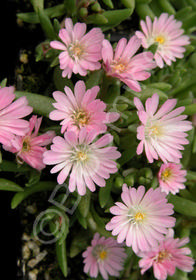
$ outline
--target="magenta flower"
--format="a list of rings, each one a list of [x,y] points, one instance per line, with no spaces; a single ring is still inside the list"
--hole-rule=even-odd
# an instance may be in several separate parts
[[[8,87],[6,87],[0,88],[0,143],[4,144],[5,145],[10,145],[10,141],[14,136],[15,135],[24,135],[28,129],[28,121],[21,119],[24,117],[30,114],[33,110],[33,108],[29,106],[26,97],[21,97],[17,100],[13,102],[14,98],[15,100],[14,87],[12,86]]]
[[[137,148],[137,153],[138,155],[142,153],[144,148],[148,160],[151,164],[155,158],[157,161],[159,156],[164,163],[170,162],[179,163],[182,156],[180,150],[184,149],[182,145],[188,144],[189,142],[186,138],[187,134],[184,132],[192,129],[192,125],[190,121],[184,121],[188,117],[185,115],[179,115],[184,111],[185,107],[180,107],[173,110],[177,102],[177,99],[169,99],[162,105],[157,112],[159,101],[159,96],[155,93],[152,97],[148,98],[145,104],[146,112],[139,98],[135,97],[134,102],[138,110],[138,115],[140,120],[142,124],[137,128],[137,138],[141,140]]]
[[[161,189],[161,191],[165,192],[167,195],[170,191],[173,195],[174,194],[178,193],[180,189],[184,189],[186,185],[182,184],[186,181],[185,175],[186,177],[187,172],[185,170],[181,170],[182,166],[181,164],[169,163],[165,163],[167,164],[162,164],[158,174],[159,186]]]
[[[99,271],[104,279],[107,280],[109,275],[118,277],[119,275],[119,270],[120,272],[123,268],[123,264],[125,257],[126,259],[126,254],[124,249],[121,244],[118,244],[115,239],[111,237],[106,239],[105,237],[101,237],[100,238],[99,233],[95,233],[95,234],[92,241],[91,242],[91,246],[87,247],[86,251],[84,253],[83,251],[84,263],[85,263],[84,270],[85,273],[89,273],[90,277],[97,278]]]
[[[86,192],[86,187],[88,187],[92,192],[95,191],[95,183],[101,187],[105,187],[105,179],[109,178],[111,173],[115,173],[117,170],[115,159],[119,158],[121,154],[116,149],[118,148],[110,146],[104,147],[112,142],[113,138],[110,134],[106,134],[99,139],[94,141],[98,133],[93,130],[87,132],[85,128],[82,128],[78,134],[73,131],[64,132],[64,138],[58,136],[53,139],[53,145],[51,145],[51,150],[44,153],[44,163],[49,165],[56,164],[51,170],[51,174],[60,171],[56,181],[60,184],[63,184],[70,172],[69,187],[70,192],[73,192],[77,188],[79,194],[83,196]]]
[[[115,121],[119,118],[119,114],[114,112],[107,113],[103,111],[106,109],[106,104],[99,99],[95,99],[99,91],[99,86],[94,86],[93,88],[86,90],[85,83],[82,81],[78,81],[75,86],[73,94],[70,88],[66,86],[65,89],[65,94],[59,91],[54,91],[53,96],[57,103],[53,103],[53,105],[57,110],[52,111],[50,114],[50,119],[55,120],[62,120],[61,125],[61,133],[63,133],[67,130],[72,130],[78,132],[82,127],[86,127],[86,130],[89,131],[93,129],[100,133],[106,132],[107,128],[106,123],[110,123]]]
[[[116,77],[123,82],[129,87],[133,90],[138,92],[142,90],[138,81],[144,81],[152,75],[147,71],[152,69],[156,67],[156,63],[152,60],[154,55],[150,52],[145,52],[135,55],[135,54],[141,45],[141,40],[134,36],[127,42],[126,38],[122,38],[118,43],[115,50],[115,55],[112,47],[108,40],[104,40],[103,42],[102,55],[104,64],[104,68],[108,76]]]
[[[173,239],[173,230],[170,230],[168,236],[162,241],[160,243],[157,247],[153,247],[151,251],[147,252],[143,252],[139,254],[142,258],[139,262],[139,265],[141,269],[141,273],[143,274],[152,266],[155,278],[159,280],[166,280],[168,275],[173,276],[176,268],[186,272],[191,272],[193,269],[194,260],[190,256],[186,256],[192,253],[188,247],[182,247],[189,242],[189,238],[185,238],[179,239],[180,238]]]
[[[158,43],[157,51],[154,56],[157,64],[160,68],[163,68],[164,62],[168,65],[171,65],[172,61],[176,61],[176,58],[182,58],[185,50],[184,46],[189,44],[189,37],[183,34],[184,30],[179,28],[182,26],[182,22],[175,20],[173,15],[169,15],[166,13],[162,13],[159,18],[155,17],[153,24],[149,16],[146,17],[146,22],[141,21],[141,27],[143,32],[139,31],[136,31],[136,36],[142,40],[142,44],[144,48],[149,48],[153,43]]]
[[[106,230],[112,230],[112,234],[117,235],[117,242],[120,243],[126,240],[126,246],[131,247],[136,254],[139,251],[149,251],[151,248],[151,246],[157,246],[157,241],[163,240],[164,238],[163,234],[167,234],[168,230],[167,228],[172,228],[175,224],[175,218],[168,216],[173,214],[173,204],[167,203],[166,194],[161,192],[159,188],[155,190],[151,188],[145,193],[145,186],[139,186],[138,189],[134,188],[129,188],[124,183],[121,196],[123,202],[116,202],[116,206],[110,207],[110,211],[114,216],[111,220],[106,226]]]
[[[104,36],[100,28],[93,28],[86,34],[86,23],[76,23],[73,27],[73,23],[71,18],[66,18],[65,23],[65,28],[62,28],[59,32],[59,36],[62,42],[58,41],[51,41],[50,46],[55,49],[62,50],[59,56],[60,67],[63,71],[61,76],[71,78],[72,73],[77,74],[79,73],[82,77],[83,76],[87,75],[87,70],[93,71],[101,68],[101,64],[98,62],[101,58],[101,50],[102,46],[101,44],[104,38]]]
[[[16,154],[18,162],[21,163],[25,162],[34,168],[40,171],[44,168],[45,168],[45,164],[43,162],[43,153],[47,150],[45,146],[51,143],[52,139],[55,135],[54,131],[49,131],[43,134],[38,136],[38,132],[41,124],[42,118],[37,118],[37,116],[33,115],[30,120],[29,123],[29,127],[28,132],[24,135],[26,136],[15,136],[11,141],[11,145],[7,146],[3,146],[4,149]]]

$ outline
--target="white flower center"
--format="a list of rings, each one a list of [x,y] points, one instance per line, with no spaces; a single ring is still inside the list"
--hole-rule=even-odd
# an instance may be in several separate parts
[[[89,147],[86,145],[78,145],[72,150],[72,154],[70,158],[72,162],[73,161],[78,163],[82,163],[82,164],[86,162],[89,158],[90,153],[89,152]]]
[[[68,46],[68,52],[70,57],[75,60],[78,59],[80,59],[84,51],[80,44],[76,42],[77,43],[73,43]]]
[[[158,122],[148,121],[147,122],[145,128],[145,136],[147,139],[152,138],[156,140],[163,135],[163,130],[162,126],[160,126]]]

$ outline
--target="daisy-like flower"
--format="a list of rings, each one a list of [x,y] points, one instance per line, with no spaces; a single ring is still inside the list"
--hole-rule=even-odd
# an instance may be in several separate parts
[[[15,100],[14,87],[12,86],[8,87],[6,87],[0,88],[0,143],[4,144],[5,145],[10,145],[10,141],[14,136],[15,135],[24,135],[28,129],[28,121],[21,119],[24,117],[30,114],[33,110],[33,108],[29,106],[26,97],[21,97],[17,100],[13,102],[14,98]]]
[[[155,17],[153,24],[149,16],[146,17],[146,22],[141,21],[141,27],[143,32],[139,31],[136,31],[136,36],[142,40],[142,46],[145,48],[149,48],[152,44],[156,43],[158,44],[156,52],[154,56],[157,64],[160,68],[163,68],[164,62],[168,65],[171,65],[172,61],[176,61],[176,58],[182,58],[185,50],[184,46],[189,44],[189,37],[185,35],[182,35],[184,31],[181,27],[183,23],[175,20],[173,15],[169,15],[166,13],[162,13],[159,18]]]
[[[74,95],[69,87],[65,86],[65,93],[58,91],[53,92],[53,96],[57,103],[52,104],[57,110],[52,111],[50,114],[50,119],[55,120],[62,120],[61,125],[61,133],[63,133],[67,130],[72,130],[78,132],[82,127],[86,127],[87,131],[94,129],[100,133],[106,132],[107,128],[106,123],[110,123],[115,121],[119,118],[119,114],[114,112],[107,113],[103,111],[106,109],[106,104],[99,99],[95,99],[99,91],[99,86],[94,86],[93,88],[86,90],[85,83],[82,81],[78,81],[75,86],[74,91]]]
[[[157,112],[159,101],[159,96],[155,93],[152,97],[148,98],[145,103],[146,111],[139,98],[135,97],[134,99],[134,103],[138,110],[138,115],[140,120],[142,124],[137,128],[137,138],[141,141],[137,148],[137,153],[138,155],[142,153],[144,148],[148,160],[151,164],[155,158],[157,161],[159,156],[164,163],[170,162],[179,163],[182,156],[180,150],[184,149],[183,145],[190,143],[186,138],[187,134],[185,132],[192,129],[192,125],[190,121],[184,121],[188,117],[185,115],[180,115],[185,109],[185,107],[180,107],[173,110],[177,102],[177,99],[169,99],[162,105]]]
[[[100,237],[99,233],[95,233],[95,234],[92,241],[91,242],[91,246],[87,247],[86,251],[84,253],[83,251],[84,263],[85,263],[84,270],[85,273],[89,273],[90,277],[97,278],[99,271],[104,279],[107,280],[109,275],[118,277],[119,275],[119,270],[120,272],[123,268],[123,263],[126,256],[125,250],[122,246],[122,245],[117,243],[115,239],[111,237],[106,239],[105,237]]]
[[[108,40],[103,40],[102,56],[104,64],[103,66],[108,76],[116,77],[123,82],[129,87],[133,90],[137,92],[141,91],[140,85],[138,81],[144,81],[152,75],[147,71],[152,69],[156,67],[156,63],[152,60],[154,55],[150,52],[145,52],[135,55],[135,54],[141,45],[141,40],[134,36],[127,42],[126,38],[122,38],[118,43],[114,52],[112,46]]]
[[[145,187],[140,185],[137,189],[135,188],[128,188],[126,184],[124,184],[122,190],[121,198],[123,202],[115,202],[116,206],[110,207],[110,211],[114,216],[111,220],[106,226],[106,230],[112,230],[112,234],[117,235],[117,242],[122,243],[125,239],[127,247],[131,247],[136,254],[139,251],[149,251],[151,248],[151,246],[157,246],[159,241],[164,239],[163,234],[167,234],[169,228],[173,227],[175,224],[175,218],[170,216],[173,212],[173,204],[167,203],[166,194],[161,192],[160,188],[154,189],[150,188],[145,195]]]
[[[51,174],[60,171],[56,181],[60,184],[63,184],[70,172],[69,185],[69,189],[71,193],[77,188],[79,194],[83,196],[86,192],[86,187],[88,187],[92,192],[95,191],[95,183],[101,187],[105,187],[105,179],[109,178],[111,173],[115,173],[117,170],[117,165],[114,160],[120,157],[121,154],[118,152],[116,147],[109,146],[105,147],[107,145],[111,143],[113,139],[112,135],[106,134],[96,141],[95,139],[98,133],[93,130],[87,133],[86,128],[82,128],[79,132],[79,134],[73,131],[66,131],[63,138],[59,136],[53,138],[53,145],[51,145],[51,150],[44,152],[44,163],[50,165],[56,164],[51,170]]]
[[[170,231],[164,240],[160,242],[160,243],[157,247],[153,247],[151,251],[147,252],[143,252],[139,254],[142,258],[139,262],[139,265],[141,269],[141,273],[143,274],[152,266],[155,278],[159,280],[166,280],[168,275],[172,276],[175,272],[176,268],[186,272],[192,272],[193,268],[194,261],[192,257],[186,255],[191,254],[191,250],[187,247],[182,247],[189,242],[189,238],[185,238],[179,239],[180,238],[173,239],[173,231],[171,228]]]
[[[29,125],[28,132],[24,135],[26,136],[16,136],[11,140],[11,144],[8,146],[3,146],[4,149],[16,154],[17,160],[20,163],[26,162],[28,164],[39,171],[45,168],[45,164],[43,162],[43,153],[47,150],[45,146],[51,143],[52,140],[55,135],[54,131],[49,131],[43,134],[38,136],[38,132],[42,121],[42,116],[41,118],[37,118],[37,116],[33,115],[29,121]]]
[[[104,38],[104,36],[100,28],[92,28],[86,35],[86,27],[87,27],[85,23],[76,23],[73,27],[73,23],[71,18],[66,18],[65,23],[65,28],[60,29],[59,36],[62,42],[58,41],[51,41],[50,46],[55,49],[62,50],[59,56],[60,67],[63,71],[61,76],[70,78],[73,72],[75,74],[79,73],[82,77],[83,76],[87,75],[87,70],[93,71],[101,68],[101,64],[98,62],[101,58],[101,50],[102,46],[101,44]]]
[[[186,185],[182,184],[186,181],[185,175],[186,176],[187,173],[186,170],[181,170],[182,166],[181,164],[169,163],[165,163],[167,164],[162,164],[161,166],[158,174],[159,186],[161,189],[161,191],[166,192],[167,195],[170,191],[173,195],[174,194],[178,193],[180,189],[184,189]]]

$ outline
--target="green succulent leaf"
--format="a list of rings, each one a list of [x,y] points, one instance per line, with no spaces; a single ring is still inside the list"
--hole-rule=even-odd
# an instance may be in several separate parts
[[[43,116],[48,117],[50,112],[53,110],[54,110],[54,108],[51,104],[55,102],[54,99],[40,94],[33,93],[22,91],[15,91],[16,98],[19,98],[25,95],[28,101],[29,105],[33,107],[33,112],[37,114],[39,114]]]
[[[113,176],[112,176],[106,181],[106,185],[105,187],[101,187],[99,190],[99,202],[101,207],[104,208],[109,200],[112,187],[113,181]]]
[[[187,199],[181,197],[177,195],[170,195],[168,199],[168,201],[174,205],[174,210],[179,213],[186,216],[191,217],[196,217],[196,203]]]
[[[24,189],[14,182],[6,179],[1,178],[0,181],[0,190],[9,191],[19,192],[23,192]]]
[[[56,185],[56,183],[51,181],[41,181],[33,186],[33,187],[25,189],[23,192],[18,192],[13,198],[11,202],[11,208],[13,209],[17,207],[21,202],[29,196],[33,194],[34,193],[38,192],[45,191],[53,190]]]
[[[62,240],[64,241],[60,243],[58,242],[56,242],[56,250],[57,260],[60,268],[65,278],[66,277],[67,277],[68,272],[67,261],[66,243],[66,240]]]
[[[104,32],[105,31],[108,30],[118,25],[123,21],[128,18],[132,14],[134,9],[118,9],[120,10],[106,11],[101,14],[107,19],[108,22],[103,25],[100,25],[100,26]]]

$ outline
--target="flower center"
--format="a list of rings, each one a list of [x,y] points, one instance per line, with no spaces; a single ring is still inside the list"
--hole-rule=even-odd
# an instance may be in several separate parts
[[[128,222],[132,222],[130,223],[135,224],[142,223],[143,222],[146,216],[147,215],[138,208],[140,207],[135,208],[137,209],[130,209],[127,215],[128,219],[127,223]]]
[[[126,69],[126,64],[119,61],[114,61],[111,66],[114,73],[115,72],[116,72],[120,74],[124,72]]]
[[[89,123],[90,117],[85,111],[81,110],[73,112],[72,116],[71,116],[75,123],[76,126],[77,124],[78,128],[85,126]]]
[[[151,121],[146,123],[145,132],[145,137],[148,138],[152,138],[156,140],[158,138],[156,137],[161,137],[163,134],[163,130],[161,126],[156,122],[157,123],[152,123]]]
[[[159,262],[164,262],[162,261],[171,259],[171,254],[165,250],[161,250],[163,251],[160,251],[156,257],[155,261],[161,263]]]
[[[159,44],[163,44],[165,42],[165,38],[162,36],[157,36],[155,39],[155,41],[159,43]]]
[[[25,137],[23,141],[22,152],[27,152],[31,149],[30,148],[29,138],[27,137],[26,139]]]
[[[88,158],[87,153],[86,153],[83,151],[78,151],[77,154],[78,159],[82,161],[84,161]]]
[[[142,221],[145,217],[145,214],[139,211],[139,212],[136,213],[134,217],[135,221],[138,222]]]
[[[97,245],[93,248],[92,253],[92,254],[97,260],[98,261],[104,261],[107,257],[108,253],[106,249],[103,245]]]
[[[172,174],[171,169],[167,168],[161,173],[161,179],[162,181],[166,181]]]
[[[80,59],[82,54],[83,54],[83,50],[79,44],[77,43],[73,44],[70,44],[68,48],[68,52],[70,57],[75,60],[75,59],[79,58],[77,59]]]
[[[70,155],[70,160],[73,162],[78,163],[85,164],[85,163],[89,158],[90,155],[88,146],[81,144],[83,145],[77,145],[77,146],[73,148],[72,153],[71,157]]]
[[[102,260],[104,260],[107,256],[107,252],[105,251],[101,251],[99,254],[99,258]]]

